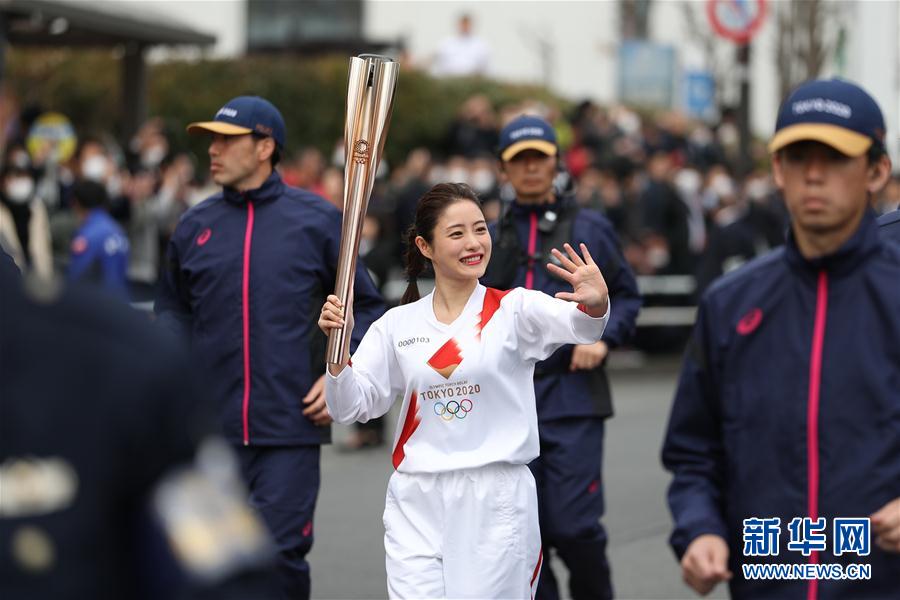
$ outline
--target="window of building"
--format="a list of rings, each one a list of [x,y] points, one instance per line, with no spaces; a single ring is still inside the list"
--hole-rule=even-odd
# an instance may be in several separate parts
[[[248,0],[248,50],[267,50],[305,46],[317,42],[329,42],[343,40],[359,40],[362,35],[363,0]]]

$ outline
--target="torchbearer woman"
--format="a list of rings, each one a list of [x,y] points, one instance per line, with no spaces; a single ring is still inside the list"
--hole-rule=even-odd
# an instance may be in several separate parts
[[[491,256],[491,239],[477,196],[467,185],[439,183],[420,199],[407,242],[406,269],[410,282],[401,306],[390,310],[370,327],[351,360],[330,367],[326,382],[326,403],[335,422],[363,422],[385,414],[399,396],[403,402],[393,453],[394,472],[388,486],[384,516],[387,583],[390,598],[531,598],[541,569],[541,549],[535,481],[526,465],[540,454],[532,372],[535,364],[563,344],[592,344],[600,339],[609,316],[608,286],[584,245],[580,255],[566,243],[564,253],[552,250],[560,264],[547,267],[572,285],[572,291],[551,296],[519,287],[505,292],[478,284]],[[328,296],[318,324],[324,332],[342,325],[345,317],[337,296]],[[435,276],[435,290],[420,300],[416,280],[430,263]]]

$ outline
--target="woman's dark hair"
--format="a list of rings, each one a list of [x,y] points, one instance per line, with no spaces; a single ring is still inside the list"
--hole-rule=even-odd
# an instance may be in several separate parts
[[[438,221],[448,206],[460,201],[473,201],[481,210],[481,204],[477,195],[472,188],[465,184],[459,183],[441,183],[434,186],[418,200],[414,221],[407,231],[405,241],[407,246],[404,255],[405,272],[407,276],[408,286],[401,300],[401,305],[417,301],[420,297],[417,282],[418,277],[425,271],[430,262],[419,250],[415,242],[417,236],[423,237],[429,244],[433,243],[434,231]]]

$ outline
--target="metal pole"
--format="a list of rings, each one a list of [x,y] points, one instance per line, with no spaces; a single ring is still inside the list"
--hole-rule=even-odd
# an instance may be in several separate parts
[[[750,43],[738,45],[737,52],[738,69],[740,80],[740,100],[738,110],[739,148],[739,158],[737,168],[739,178],[745,177],[753,168],[751,152],[750,109]]]
[[[147,116],[147,87],[146,66],[144,58],[145,47],[138,43],[127,43],[122,61],[121,82],[122,87],[123,113],[122,142],[127,143],[136,132]]]

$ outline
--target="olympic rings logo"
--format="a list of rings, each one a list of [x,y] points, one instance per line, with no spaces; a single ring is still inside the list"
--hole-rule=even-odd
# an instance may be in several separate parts
[[[357,140],[353,146],[353,159],[356,164],[366,164],[369,160],[369,143],[365,140]]]
[[[473,408],[473,404],[472,400],[466,398],[458,402],[454,400],[445,403],[437,402],[433,405],[435,414],[444,420],[449,422],[455,418],[460,419],[464,419]]]

